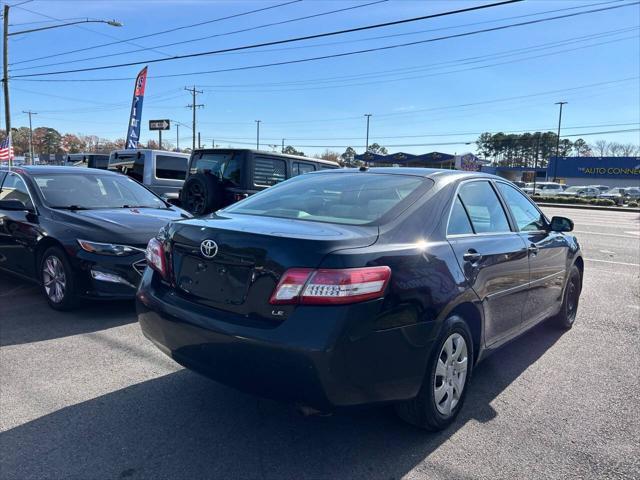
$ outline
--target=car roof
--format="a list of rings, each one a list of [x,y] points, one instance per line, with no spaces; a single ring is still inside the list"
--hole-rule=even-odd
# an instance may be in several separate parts
[[[295,160],[308,161],[339,167],[338,163],[330,160],[287,154],[276,152],[266,151],[244,148],[217,148],[213,149],[209,148],[201,148],[193,151],[193,153],[214,153],[218,152],[221,153],[225,151],[250,152],[255,154],[274,155],[280,157],[290,158]]]
[[[358,168],[345,168],[329,170],[322,170],[305,174],[307,175],[330,174],[350,173],[359,172],[366,173],[383,174],[404,175],[417,176],[435,179],[450,178],[462,179],[467,178],[480,178],[495,179],[509,181],[505,178],[490,174],[481,172],[473,172],[458,170],[412,167],[362,167]]]
[[[72,173],[95,174],[119,175],[119,173],[107,171],[107,170],[98,169],[83,167],[68,166],[48,165],[25,165],[17,167],[0,167],[0,171],[15,171],[18,173],[25,173],[29,174],[44,173],[44,174],[51,173]]]

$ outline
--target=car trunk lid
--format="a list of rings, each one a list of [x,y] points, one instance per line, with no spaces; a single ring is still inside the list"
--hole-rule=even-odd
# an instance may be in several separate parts
[[[172,282],[179,295],[197,303],[239,314],[274,319],[274,314],[269,299],[281,276],[289,268],[298,267],[317,268],[326,254],[338,249],[365,247],[374,243],[378,236],[378,228],[374,226],[354,226],[239,214],[215,214],[205,218],[176,222],[169,227],[168,236],[171,252]]]

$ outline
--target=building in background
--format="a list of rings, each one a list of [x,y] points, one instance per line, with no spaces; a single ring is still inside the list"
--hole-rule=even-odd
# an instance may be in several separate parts
[[[555,176],[559,182],[569,185],[592,185],[597,184],[608,185],[612,187],[640,187],[640,157],[551,157],[547,169],[547,180],[553,180]]]

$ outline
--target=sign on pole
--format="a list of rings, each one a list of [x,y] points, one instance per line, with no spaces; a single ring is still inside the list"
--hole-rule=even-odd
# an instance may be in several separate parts
[[[166,119],[162,119],[164,120],[150,120],[149,123],[149,130],[153,130],[151,131],[158,130],[169,130],[170,128],[170,120]]]

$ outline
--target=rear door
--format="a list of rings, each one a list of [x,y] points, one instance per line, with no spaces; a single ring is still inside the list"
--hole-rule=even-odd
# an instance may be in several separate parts
[[[526,245],[518,233],[513,230],[504,207],[489,180],[475,180],[464,182],[460,185],[455,197],[450,214],[447,231],[447,238],[452,247],[468,281],[481,300],[485,314],[485,340],[488,346],[509,337],[522,328],[523,309],[526,301],[529,281],[529,268]]]
[[[561,301],[568,253],[568,247],[563,234],[549,230],[546,218],[534,203],[512,186],[504,182],[496,182],[497,187],[512,216],[521,237],[527,246],[530,270],[530,287],[526,302],[524,323],[534,323],[554,313]]]

